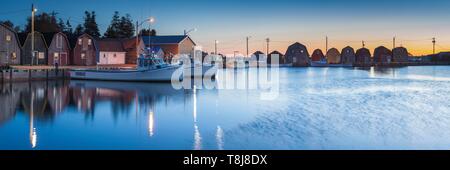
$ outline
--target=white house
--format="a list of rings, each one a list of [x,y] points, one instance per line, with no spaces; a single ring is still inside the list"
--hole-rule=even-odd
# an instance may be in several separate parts
[[[98,64],[103,65],[110,65],[125,64],[126,62],[126,52],[121,41],[120,40],[110,39],[102,39],[97,41],[98,49]]]

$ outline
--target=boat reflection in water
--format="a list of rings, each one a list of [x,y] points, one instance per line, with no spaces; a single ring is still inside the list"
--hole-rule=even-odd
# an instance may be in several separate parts
[[[0,131],[9,129],[8,134],[0,134],[0,137],[6,137],[14,141],[23,138],[23,133],[14,134],[8,126],[23,126],[24,121],[28,122],[28,142],[11,143],[4,141],[0,142],[0,149],[187,149],[180,143],[190,143],[194,145],[194,149],[202,149],[201,144],[200,127],[197,123],[197,89],[175,90],[170,83],[145,83],[90,81],[73,80],[67,81],[31,82],[7,84],[1,85],[0,104],[2,111],[0,115]],[[209,90],[207,95],[217,95],[217,91]],[[147,137],[143,137],[142,131],[145,131]],[[187,135],[189,130],[191,135]]]
[[[218,89],[208,89],[197,81],[192,80],[192,87],[179,90],[174,89],[171,84],[85,81],[58,81],[0,84],[0,149],[39,149],[74,150],[97,149],[141,150],[176,149],[186,150],[199,149],[265,149],[314,149],[446,149],[450,140],[450,103],[450,67],[446,66],[429,67],[371,68],[279,68],[279,97],[275,100],[261,100],[261,94],[267,90],[252,87],[258,87],[259,74],[267,74],[262,70],[250,69],[233,69],[219,70],[216,78]],[[228,87],[234,86],[243,88],[233,89]]]

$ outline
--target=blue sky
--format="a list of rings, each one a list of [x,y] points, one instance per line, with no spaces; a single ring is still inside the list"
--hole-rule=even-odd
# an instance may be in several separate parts
[[[70,19],[73,25],[83,22],[83,11],[88,10],[95,10],[98,16],[97,20],[103,32],[106,28],[114,11],[118,11],[122,14],[128,13],[132,15],[133,19],[143,20],[148,16],[153,16],[157,19],[154,26],[160,34],[181,34],[184,29],[197,28],[196,32],[192,33],[192,38],[207,50],[212,50],[214,40],[219,40],[219,50],[225,53],[231,53],[236,50],[244,53],[245,43],[245,36],[252,36],[250,43],[251,51],[260,50],[265,51],[264,39],[270,37],[273,41],[271,50],[278,50],[284,53],[288,45],[296,41],[303,43],[309,47],[311,52],[315,48],[324,48],[324,38],[327,34],[330,38],[330,46],[340,48],[349,45],[359,48],[360,40],[365,40],[370,48],[380,45],[390,46],[392,37],[397,36],[399,44],[409,47],[416,55],[429,52],[429,39],[437,36],[440,50],[450,50],[450,0],[436,0],[432,1],[420,0],[366,0],[362,1],[354,0],[198,0],[135,0],[131,1],[121,0],[22,0],[18,1],[4,0],[0,8],[0,20],[12,20],[15,24],[24,25],[31,3],[35,3],[40,12],[47,12],[56,11],[62,19]]]

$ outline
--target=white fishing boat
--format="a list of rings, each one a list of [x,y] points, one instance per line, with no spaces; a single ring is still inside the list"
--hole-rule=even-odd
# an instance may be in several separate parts
[[[126,69],[112,70],[90,69],[74,69],[70,71],[70,75],[71,79],[88,80],[93,80],[116,81],[125,81],[162,82],[166,82],[171,81],[173,77],[179,78],[180,81],[183,77],[183,73],[175,73],[182,65],[170,65],[165,63],[162,59],[144,55],[139,55],[137,69]],[[178,76],[174,75],[180,75]]]

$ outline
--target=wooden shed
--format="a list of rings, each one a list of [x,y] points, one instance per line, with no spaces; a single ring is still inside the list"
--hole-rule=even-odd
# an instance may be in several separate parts
[[[286,62],[288,64],[293,64],[293,66],[309,66],[310,62],[309,54],[306,47],[302,44],[298,42],[295,43],[289,46],[285,54]]]
[[[265,54],[264,53],[260,51],[257,51],[255,52],[250,56],[257,61],[263,61],[265,58]]]
[[[0,24],[0,65],[17,65],[21,64],[21,44],[19,40],[18,34],[12,29],[10,27],[3,24]]]
[[[138,55],[143,53],[145,48],[145,47],[144,43],[141,37],[137,40],[136,41],[136,37],[132,37],[134,38],[123,39],[122,41],[123,47],[126,52],[125,61],[126,64],[136,64]]]
[[[48,61],[48,57],[47,53],[48,49],[48,46],[42,33],[38,32],[34,32],[34,54],[33,56],[32,47],[32,34],[30,33],[23,33],[19,34],[19,38],[22,44],[22,54],[21,58],[23,66],[24,65],[47,65]]]
[[[371,54],[369,50],[370,49],[365,48],[361,48],[356,51],[356,55],[355,62],[361,64],[367,64],[371,62]]]
[[[326,57],[329,64],[340,64],[341,62],[341,55],[339,51],[335,48],[332,48],[328,50],[326,54]]]
[[[95,43],[98,46],[97,51],[98,56],[96,57],[97,59],[98,64],[105,65],[116,65],[125,64],[125,59],[126,53],[122,44],[122,41],[119,39],[97,39]]]
[[[177,55],[190,55],[194,50],[194,46],[195,48],[196,44],[189,36],[185,35],[163,35],[161,36],[143,36],[142,38],[144,43],[146,47],[157,46],[159,46],[164,51],[165,57],[169,60],[170,60]]]
[[[96,65],[98,60],[97,59],[98,52],[97,47],[95,44],[95,39],[91,36],[87,34],[82,34],[84,35],[79,36],[77,40],[76,44],[73,50],[73,64],[79,66],[92,66]]]
[[[1,89],[4,87],[1,87],[0,90],[0,106],[1,110],[0,115],[0,126],[4,123],[11,119],[15,116],[17,107],[18,107],[20,98],[20,92],[14,91],[15,90],[11,90]]]
[[[48,65],[53,65],[57,64],[61,66],[65,66],[70,64],[71,58],[71,49],[70,44],[67,37],[64,33],[60,32],[55,32],[57,33],[45,33],[43,34],[47,44],[49,45],[48,48]]]
[[[355,63],[355,52],[353,48],[349,46],[348,46],[344,48],[343,48],[341,52],[341,63],[344,64],[351,64]]]
[[[374,51],[374,63],[390,63],[392,60],[392,51],[383,46],[379,46],[381,47],[377,47]]]
[[[274,57],[278,57],[278,61],[279,63],[277,64],[284,64],[285,62],[285,56],[281,53],[278,51],[274,51],[272,52],[271,52],[267,58],[267,63],[270,64],[271,64],[273,56]]]
[[[393,54],[393,61],[396,62],[408,62],[409,56],[409,54],[406,48],[402,47],[396,47],[398,48],[394,48],[392,52]]]
[[[311,58],[312,61],[326,61],[326,58],[322,51],[323,50],[317,49],[313,51]]]

